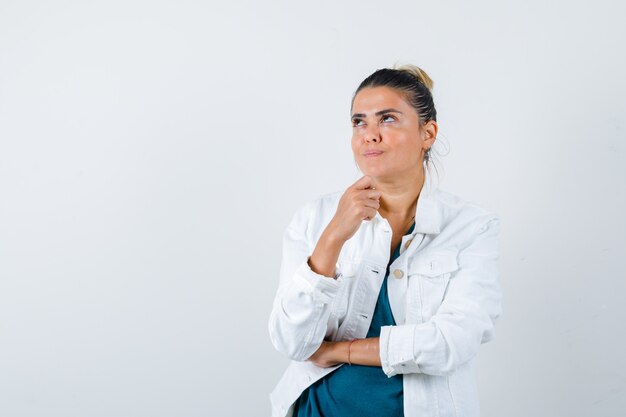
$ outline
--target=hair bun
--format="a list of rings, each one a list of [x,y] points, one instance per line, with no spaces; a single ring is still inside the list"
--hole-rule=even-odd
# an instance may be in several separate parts
[[[415,77],[432,92],[434,82],[433,81],[424,70],[415,65],[411,64],[405,64],[401,65],[394,65],[393,69],[399,70],[410,74]]]

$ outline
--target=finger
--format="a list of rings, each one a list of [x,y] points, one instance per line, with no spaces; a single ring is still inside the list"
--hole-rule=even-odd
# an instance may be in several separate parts
[[[367,175],[365,175],[353,184],[354,188],[359,190],[366,189],[374,189],[375,185],[376,185],[374,180],[371,176]]]
[[[377,210],[376,210],[373,208],[368,207],[365,211],[364,221],[365,220],[371,220],[376,216]]]
[[[382,194],[380,191],[376,190],[368,190],[370,189],[361,191],[365,196],[368,199],[372,199],[379,200]]]
[[[380,206],[380,203],[377,201],[379,200],[371,199],[368,199],[364,200],[364,206],[370,208],[374,208],[372,209],[378,210]]]

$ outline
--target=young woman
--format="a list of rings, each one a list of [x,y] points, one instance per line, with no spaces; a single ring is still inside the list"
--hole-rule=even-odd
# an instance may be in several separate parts
[[[273,417],[348,416],[479,417],[479,403],[473,365],[479,346],[495,338],[494,323],[501,313],[501,290],[497,265],[499,216],[432,185],[429,170],[431,150],[438,132],[430,77],[417,66],[406,65],[378,70],[362,81],[353,96],[351,110],[353,132],[351,145],[357,165],[364,175],[345,190],[324,195],[302,205],[295,213],[284,234],[280,279],[269,320],[269,334],[274,347],[292,360],[270,397]]]

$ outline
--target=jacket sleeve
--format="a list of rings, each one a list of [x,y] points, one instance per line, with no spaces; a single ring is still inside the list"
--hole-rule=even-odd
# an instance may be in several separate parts
[[[497,262],[499,256],[498,239],[500,221],[496,214],[491,214],[485,222],[483,217],[476,228],[475,237],[467,247],[459,252],[459,268],[450,278],[444,298],[436,314],[424,323],[382,327],[380,338],[380,354],[383,372],[389,377],[397,374],[412,373],[421,373],[433,375],[450,375],[460,366],[470,360],[476,355],[481,344],[492,340],[495,336],[494,323],[501,313],[501,292]]]
[[[310,201],[297,210],[283,235],[282,254],[279,283],[269,320],[269,333],[272,344],[280,352],[297,361],[306,360],[317,350],[324,340],[330,312],[330,303],[337,294],[342,281],[316,273],[309,267],[308,260],[312,253],[315,245],[308,229],[314,207]]]

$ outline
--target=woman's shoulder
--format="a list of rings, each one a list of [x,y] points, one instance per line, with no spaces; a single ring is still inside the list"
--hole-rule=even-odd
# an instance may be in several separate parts
[[[488,208],[472,199],[467,198],[458,194],[437,188],[435,193],[436,197],[442,204],[455,210],[478,214],[478,215],[491,213],[495,215],[497,214]]]
[[[442,226],[455,228],[460,227],[468,227],[475,230],[483,228],[491,222],[500,222],[500,214],[473,200],[451,192],[437,188],[432,195],[438,203],[441,216]]]
[[[303,201],[297,207],[292,217],[291,223],[291,227],[304,228],[311,231],[323,228],[332,218],[336,211],[340,199],[343,193],[339,190],[318,195]]]
[[[332,210],[336,210],[339,201],[343,193],[341,190],[337,190],[312,197],[300,203],[295,212],[304,212],[310,215],[319,215]]]

